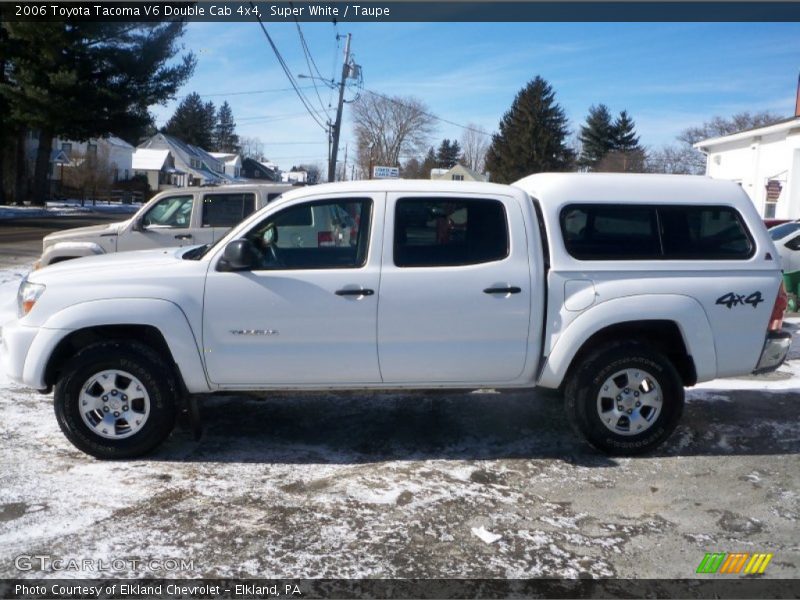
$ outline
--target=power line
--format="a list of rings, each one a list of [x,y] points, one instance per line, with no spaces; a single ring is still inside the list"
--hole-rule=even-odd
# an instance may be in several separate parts
[[[436,120],[470,131],[489,137],[491,134],[485,131],[478,129],[449,120],[419,109],[418,107],[414,107],[404,103],[396,99],[371,90],[365,89],[364,91],[375,96],[382,98],[388,101],[404,107],[413,109]]]
[[[286,76],[295,92],[310,115],[314,120],[323,130],[327,131],[327,126],[321,122],[320,117],[312,108],[298,86],[286,63],[272,39],[262,21],[257,11],[256,18],[266,38]],[[256,8],[255,4],[251,1],[250,3],[251,7]]]
[[[294,17],[304,56],[310,73],[312,77],[311,81],[322,110],[327,116],[327,112],[330,108],[330,105],[326,108],[318,89],[314,74],[316,71],[316,77],[323,79],[311,53],[307,43],[297,16],[295,14]],[[293,7],[293,3],[290,1],[290,7]]]

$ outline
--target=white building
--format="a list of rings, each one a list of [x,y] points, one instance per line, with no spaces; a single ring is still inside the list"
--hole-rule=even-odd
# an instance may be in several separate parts
[[[235,178],[239,178],[241,174],[242,161],[241,156],[235,153],[227,153],[209,152],[210,155],[220,161],[224,164],[224,172],[228,175]]]
[[[763,218],[800,219],[800,92],[795,116],[779,123],[721,137],[704,140],[694,146],[707,155],[706,174],[713,178],[733,180],[740,184],[752,200]]]

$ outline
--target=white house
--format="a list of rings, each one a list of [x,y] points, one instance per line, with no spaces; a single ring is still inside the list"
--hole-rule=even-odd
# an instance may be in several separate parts
[[[146,176],[151,190],[158,191],[175,187],[186,187],[187,173],[175,169],[174,158],[169,150],[161,149],[137,148],[133,154],[133,174]]]
[[[726,179],[738,182],[750,197],[763,218],[800,219],[800,87],[795,116],[775,124],[698,142],[695,147],[707,155],[706,174],[713,178]]]
[[[132,166],[133,146],[120,138],[112,135],[105,138],[93,138],[86,142],[81,142],[56,138],[53,143],[53,150],[60,150],[73,161],[80,161],[80,157],[101,154],[107,161],[115,182],[129,179],[133,175]]]
[[[482,182],[488,181],[488,177],[464,166],[457,162],[452,168],[448,169],[437,168],[431,170],[431,180],[475,181]]]
[[[232,177],[237,178],[241,177],[242,160],[239,154],[233,153],[229,153],[209,152],[210,155],[224,164],[224,173]]]

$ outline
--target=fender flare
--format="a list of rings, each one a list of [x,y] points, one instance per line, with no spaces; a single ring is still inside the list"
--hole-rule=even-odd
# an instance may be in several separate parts
[[[106,254],[106,250],[96,242],[62,241],[48,246],[43,252],[40,263],[42,267],[52,264],[53,259],[64,257],[76,258]]]
[[[612,299],[593,306],[585,311],[568,325],[558,338],[547,358],[539,378],[539,386],[556,388],[560,386],[575,356],[592,335],[610,326],[644,320],[671,321],[678,327],[688,353],[693,359],[698,382],[715,379],[717,371],[715,342],[711,326],[702,305],[694,298],[683,295],[661,294],[647,294]]]
[[[137,326],[151,326],[160,331],[179,370],[187,389],[191,393],[211,392],[206,375],[197,339],[184,312],[178,305],[168,300],[152,298],[118,298],[95,300],[72,305],[52,315],[40,328],[28,352],[23,371],[25,380],[39,383],[41,388],[45,388],[45,375],[48,364],[58,344],[68,335],[78,330],[92,327],[122,325]]]

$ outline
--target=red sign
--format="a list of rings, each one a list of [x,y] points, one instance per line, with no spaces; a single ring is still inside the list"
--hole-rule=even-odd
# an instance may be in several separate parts
[[[782,185],[780,181],[776,180],[769,180],[766,185],[767,197],[767,201],[777,201],[781,193],[782,189]]]

